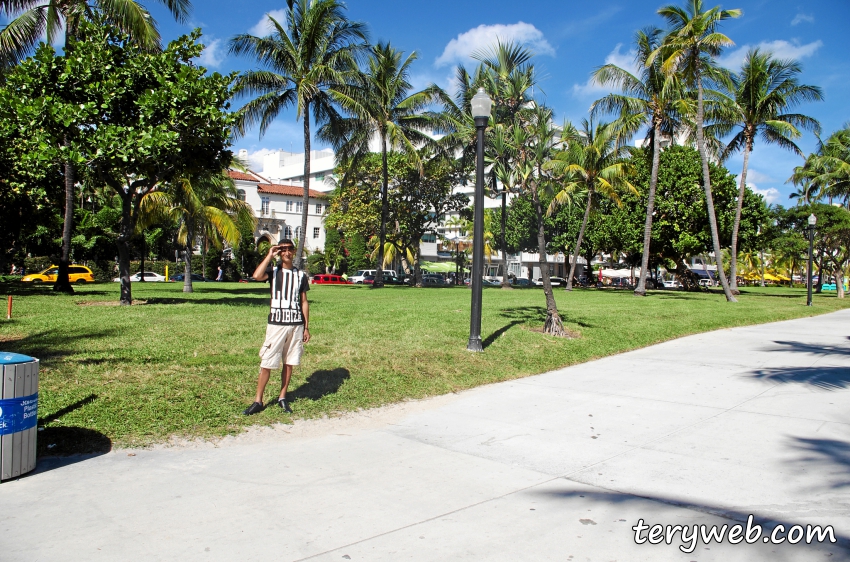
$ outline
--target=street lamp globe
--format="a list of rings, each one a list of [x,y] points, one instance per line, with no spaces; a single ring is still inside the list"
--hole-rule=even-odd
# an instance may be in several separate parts
[[[808,224],[810,227],[814,227],[816,225],[817,219],[815,215],[814,214],[810,214],[808,218]]]
[[[471,100],[471,112],[473,117],[476,118],[489,117],[492,106],[492,100],[486,93],[483,87],[481,87]]]

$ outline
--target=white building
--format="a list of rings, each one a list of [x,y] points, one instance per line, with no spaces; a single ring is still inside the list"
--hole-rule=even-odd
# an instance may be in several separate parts
[[[272,183],[303,187],[304,175],[304,153],[298,153],[288,152],[281,149],[268,154],[264,156],[262,175]],[[335,186],[333,173],[335,166],[335,156],[332,149],[324,149],[310,152],[310,189],[326,193],[332,191]],[[242,150],[239,155],[243,160],[247,160],[247,150]]]
[[[259,222],[254,233],[255,242],[259,243],[265,239],[272,244],[277,244],[282,238],[300,239],[303,202],[303,186],[275,183],[256,173],[230,170],[229,175],[235,184],[239,197],[251,206]],[[328,198],[327,194],[311,189],[309,193],[308,218],[305,247],[312,251],[318,249],[323,251],[325,242],[324,215]]]

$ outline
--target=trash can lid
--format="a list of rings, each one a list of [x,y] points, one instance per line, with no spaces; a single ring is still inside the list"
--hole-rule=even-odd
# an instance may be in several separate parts
[[[0,365],[10,364],[14,364],[27,363],[35,361],[32,357],[21,354],[0,351]]]

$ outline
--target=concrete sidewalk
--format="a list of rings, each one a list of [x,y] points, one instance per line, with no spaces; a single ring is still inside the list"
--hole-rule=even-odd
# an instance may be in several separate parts
[[[261,431],[213,445],[116,452],[75,462],[44,460],[35,474],[0,486],[0,559],[4,561],[55,560],[406,560],[721,561],[850,560],[850,309],[825,316],[698,335],[574,367],[395,408],[395,415],[381,417],[365,411],[341,420],[298,422],[295,427]],[[681,552],[679,535],[669,544],[635,544],[633,527],[641,518],[649,525],[733,525],[750,515],[768,531],[775,525],[833,525],[837,544],[700,543],[691,554]]]

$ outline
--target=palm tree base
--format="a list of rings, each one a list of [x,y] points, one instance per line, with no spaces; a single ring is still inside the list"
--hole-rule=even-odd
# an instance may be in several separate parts
[[[501,284],[501,288],[504,289],[509,290],[513,290],[513,287],[509,284]]]
[[[550,311],[548,312],[544,327],[543,334],[561,337],[569,337],[568,332],[564,329],[562,321],[559,315]]]
[[[647,296],[646,295],[646,291],[645,290],[641,291],[640,290],[636,290],[633,292],[634,296],[643,297]]]

